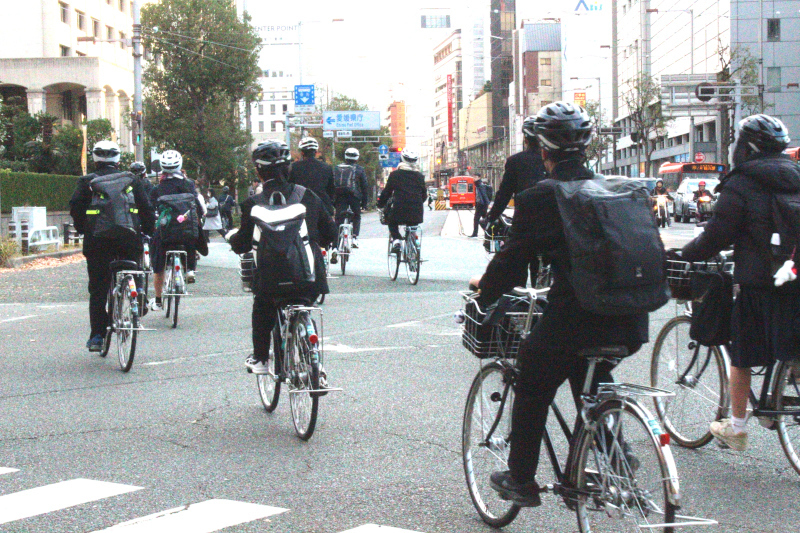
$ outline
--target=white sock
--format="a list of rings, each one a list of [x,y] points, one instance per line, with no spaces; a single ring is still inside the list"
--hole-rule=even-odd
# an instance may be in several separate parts
[[[747,418],[739,418],[732,416],[731,418],[733,433],[738,435],[739,434],[746,433],[746,426]]]

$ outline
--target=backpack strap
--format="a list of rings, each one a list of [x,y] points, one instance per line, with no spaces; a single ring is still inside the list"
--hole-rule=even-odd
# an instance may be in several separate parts
[[[289,204],[295,204],[300,203],[302,198],[306,192],[306,188],[300,185],[295,184],[287,202]]]

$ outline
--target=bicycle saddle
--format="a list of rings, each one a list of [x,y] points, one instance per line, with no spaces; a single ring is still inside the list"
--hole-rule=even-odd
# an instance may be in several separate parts
[[[110,270],[114,272],[126,270],[138,271],[142,270],[140,266],[137,262],[126,260],[113,260],[109,266]]]
[[[578,357],[595,358],[621,358],[629,356],[629,351],[626,346],[616,345],[612,345],[610,346],[604,346],[592,347],[583,349],[578,352]]]

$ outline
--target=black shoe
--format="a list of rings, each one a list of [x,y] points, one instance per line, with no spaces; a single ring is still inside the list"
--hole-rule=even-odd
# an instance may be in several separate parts
[[[541,505],[540,493],[543,491],[534,480],[525,484],[519,484],[513,481],[510,471],[499,471],[491,474],[490,479],[490,484],[493,489],[498,492],[500,497],[505,500],[511,501],[521,507],[537,507]]]
[[[477,238],[478,235],[477,234],[473,234],[473,235],[468,236],[471,238]]]
[[[104,343],[104,339],[103,336],[98,334],[91,337],[87,343],[87,347],[90,352],[102,352]]]

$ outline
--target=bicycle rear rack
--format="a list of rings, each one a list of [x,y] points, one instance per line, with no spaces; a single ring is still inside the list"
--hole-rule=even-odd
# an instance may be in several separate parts
[[[674,397],[676,393],[666,390],[628,383],[605,383],[598,386],[598,395],[605,393],[611,393],[620,396],[637,396],[660,397]]]

